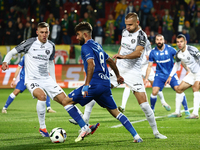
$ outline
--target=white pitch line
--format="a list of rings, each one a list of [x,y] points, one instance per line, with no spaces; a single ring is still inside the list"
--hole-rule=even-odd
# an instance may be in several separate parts
[[[139,120],[131,122],[131,124],[134,124],[140,122],[146,121],[148,119],[141,119],[143,120]],[[124,125],[120,124],[119,125],[111,126],[111,128],[118,128]],[[163,118],[169,116],[167,115],[163,116],[161,116],[155,117],[155,119],[159,118]],[[181,110],[181,113],[185,111],[186,110]],[[194,107],[190,108],[188,109],[190,110],[194,109],[192,108]],[[169,115],[170,115],[170,114],[169,113]]]

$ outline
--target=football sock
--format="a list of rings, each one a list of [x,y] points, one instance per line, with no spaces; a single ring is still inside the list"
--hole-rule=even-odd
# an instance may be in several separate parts
[[[194,94],[193,106],[194,104],[193,114],[198,115],[199,108],[200,100],[200,92],[196,92],[192,93]]]
[[[75,106],[78,112],[81,116],[82,118],[83,115],[79,108],[75,105],[74,104],[74,108]]]
[[[124,114],[120,113],[119,113],[117,117],[116,117],[122,124],[132,135],[134,137],[134,139],[137,134],[136,130],[134,128],[128,119]]]
[[[97,101],[92,100],[92,101],[85,105],[85,109],[83,117],[83,121],[84,120],[86,124],[89,124],[89,120],[92,109],[96,102]]]
[[[176,108],[175,112],[176,114],[180,114],[181,112],[181,104],[183,100],[184,94],[185,93],[178,94],[180,93],[176,93]]]
[[[182,103],[183,106],[185,111],[188,111],[187,100],[185,95],[184,95]]]
[[[50,98],[47,94],[46,102],[47,110],[51,108],[50,103]]]
[[[143,111],[144,112],[147,119],[153,131],[153,134],[156,134],[158,132],[157,125],[155,119],[155,117],[153,111],[150,107],[149,103],[147,102],[143,102],[145,103],[140,104],[140,106]]]
[[[46,105],[45,107],[46,101],[44,101],[38,100],[37,103],[36,107],[39,121],[40,127],[41,129],[46,128],[45,121],[45,113]]]
[[[12,93],[11,93],[8,98],[4,106],[5,109],[9,108],[8,107],[13,101],[16,96]]]
[[[130,88],[129,87],[125,87],[122,98],[122,103],[121,107],[125,109],[128,98],[130,94]]]
[[[81,128],[85,126],[86,124],[78,112],[78,109],[77,111],[76,107],[73,106],[75,105],[67,105],[64,107],[72,118],[78,123]]]
[[[162,104],[166,103],[165,99],[164,98],[163,92],[161,90],[160,92],[159,90],[158,95],[160,99],[161,103]]]
[[[157,96],[154,96],[152,93],[150,97],[151,109],[154,110],[155,109],[155,105],[157,100]]]

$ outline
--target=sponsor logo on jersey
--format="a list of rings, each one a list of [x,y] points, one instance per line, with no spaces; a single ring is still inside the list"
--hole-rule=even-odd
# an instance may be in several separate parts
[[[41,45],[40,49],[41,48],[45,48],[45,46]]]
[[[165,54],[164,53],[160,53],[161,56]]]

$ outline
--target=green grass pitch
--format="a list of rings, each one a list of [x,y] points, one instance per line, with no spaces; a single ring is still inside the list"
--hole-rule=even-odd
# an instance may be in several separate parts
[[[78,143],[73,142],[78,135],[79,126],[71,124],[68,120],[70,117],[64,108],[59,104],[53,101],[51,103],[52,108],[58,112],[54,113],[46,113],[46,121],[47,129],[49,132],[56,127],[61,127],[67,131],[67,140],[63,143],[53,144],[49,138],[44,138],[38,133],[39,125],[36,110],[36,99],[32,99],[31,95],[27,90],[23,93],[18,95],[8,109],[8,113],[4,114],[0,113],[0,150],[53,150],[68,149],[91,150],[122,150],[126,149],[128,150],[132,149],[139,150],[154,150],[158,149],[167,150],[189,150],[200,149],[200,119],[189,120],[185,119],[184,111],[181,118],[168,118],[167,116],[175,111],[175,92],[170,88],[164,88],[163,92],[167,103],[172,107],[171,111],[166,111],[161,105],[159,98],[158,98],[155,109],[155,114],[158,128],[160,132],[168,137],[166,140],[155,139],[152,130],[147,121],[140,121],[146,119],[145,116],[137,102],[133,94],[131,94],[126,106],[125,114],[133,124],[135,128],[144,141],[143,143],[133,143],[133,139],[131,135],[124,127],[110,128],[121,123],[111,116],[106,109],[102,108],[96,104],[93,109],[90,120],[90,124],[94,124],[98,122],[101,124],[97,131],[94,134],[87,137],[82,141]],[[3,107],[9,95],[14,89],[0,89],[0,108]],[[123,89],[118,88],[112,90],[115,101],[118,106],[121,104]],[[185,91],[189,108],[193,108],[193,93],[191,88]],[[152,88],[146,88],[148,99],[149,99]],[[74,89],[64,89],[67,94]],[[84,111],[84,107],[77,105],[81,111]],[[138,120],[139,122],[133,122]]]

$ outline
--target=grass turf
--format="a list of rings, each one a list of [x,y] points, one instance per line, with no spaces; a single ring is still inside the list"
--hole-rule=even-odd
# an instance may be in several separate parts
[[[73,149],[79,149],[92,150],[96,149],[101,150],[115,150],[134,149],[151,150],[160,149],[164,150],[191,149],[200,149],[200,123],[199,119],[190,120],[185,119],[185,115],[183,112],[181,118],[168,118],[167,116],[175,111],[175,92],[170,88],[164,88],[163,92],[167,103],[172,107],[171,111],[166,111],[162,106],[158,97],[155,109],[155,116],[160,118],[156,119],[159,132],[169,137],[165,140],[155,139],[152,130],[147,121],[136,122],[132,124],[144,141],[143,143],[133,143],[133,139],[131,135],[124,127],[110,128],[121,123],[111,116],[107,111],[96,104],[93,109],[90,120],[90,124],[94,124],[98,122],[101,124],[99,128],[94,134],[87,137],[82,141],[78,143],[73,142],[78,135],[79,125],[75,126],[67,121],[70,117],[64,108],[59,104],[51,100],[51,105],[54,110],[56,110],[56,113],[46,113],[46,121],[47,129],[49,132],[56,127],[61,127],[67,131],[67,140],[63,143],[53,144],[49,138],[44,138],[38,133],[39,125],[36,110],[36,99],[32,99],[31,95],[27,90],[17,96],[11,105],[9,106],[7,114],[0,114],[0,150],[42,150]],[[131,122],[146,119],[145,116],[137,102],[133,94],[131,94],[127,103],[125,112],[124,114],[128,117]],[[9,95],[14,89],[0,89],[0,106],[3,107]],[[121,105],[121,100],[123,89],[112,89],[113,96],[118,106]],[[192,88],[185,91],[188,102],[188,106],[189,108],[193,107],[193,97]],[[147,88],[147,94],[149,99],[152,88]],[[73,89],[64,89],[67,94]],[[83,113],[84,107],[77,105]]]

